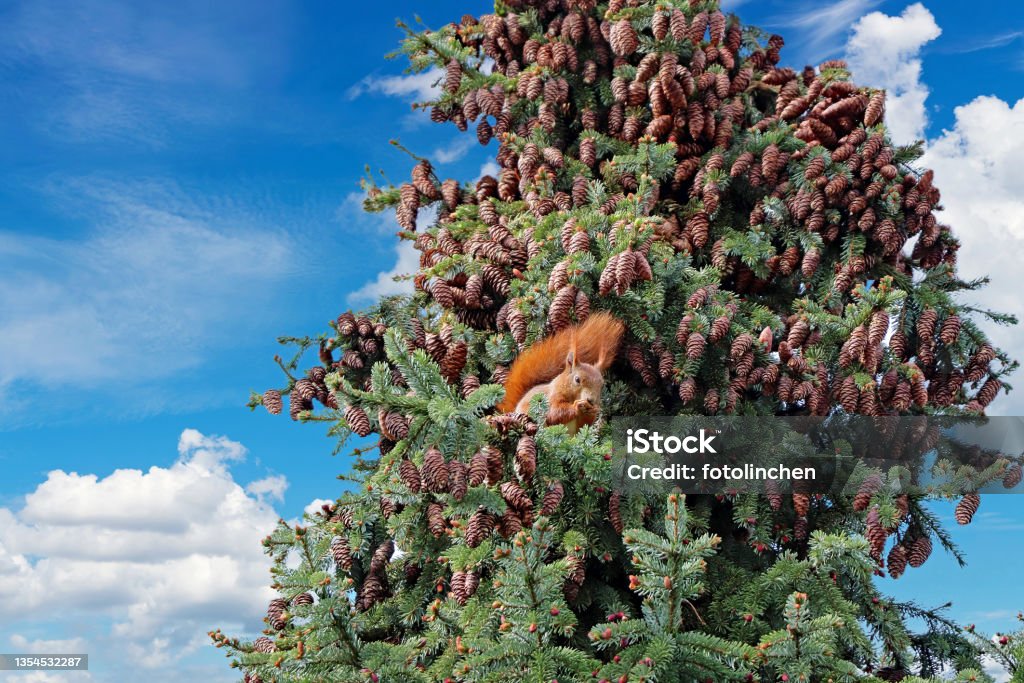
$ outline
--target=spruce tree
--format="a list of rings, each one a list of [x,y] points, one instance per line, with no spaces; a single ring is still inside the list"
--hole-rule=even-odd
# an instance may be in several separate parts
[[[495,413],[509,365],[530,344],[605,309],[627,324],[627,341],[606,377],[602,415],[982,415],[1017,364],[989,343],[975,319],[1012,320],[965,306],[956,296],[985,284],[956,276],[957,239],[937,215],[940,197],[931,174],[914,166],[922,147],[893,145],[884,124],[885,92],[855,85],[841,60],[797,71],[779,65],[783,41],[722,13],[716,0],[501,0],[491,14],[409,34],[401,46],[414,71],[440,69],[438,99],[421,105],[494,149],[500,172],[471,183],[439,178],[427,159],[416,157],[410,181],[395,187],[365,181],[367,210],[394,210],[402,233],[421,252],[412,295],[385,298],[367,311],[343,313],[319,336],[282,339],[297,347],[282,387],[251,398],[274,414],[287,407],[294,421],[328,423],[341,448],[352,434],[363,439],[353,453],[352,491],[295,527],[282,522],[265,541],[280,596],[269,605],[264,635],[251,642],[212,632],[249,681],[751,681],[898,680],[909,672],[934,676],[951,666],[972,681],[983,649],[940,613],[884,597],[874,582],[883,569],[895,577],[926,562],[935,543],[957,552],[921,497],[894,493],[884,473],[863,473],[856,496],[763,495],[701,496],[626,494],[613,490],[609,429],[603,420],[576,433],[542,424],[543,405],[529,415]],[[1000,460],[981,475],[1019,481],[1020,464]],[[980,501],[972,492],[958,505],[957,521],[968,523]],[[321,362],[304,372],[299,369],[313,347]],[[913,634],[904,622],[912,617],[926,626]]]

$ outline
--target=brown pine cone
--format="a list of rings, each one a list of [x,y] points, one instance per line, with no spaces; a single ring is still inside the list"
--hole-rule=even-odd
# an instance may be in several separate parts
[[[564,495],[564,488],[561,482],[554,481],[549,484],[544,496],[543,496],[540,514],[547,516],[553,514],[558,507]]]
[[[882,488],[882,479],[879,473],[873,471],[869,473],[861,484],[854,498],[853,507],[855,511],[863,511],[867,509],[873,496]]]
[[[282,397],[279,391],[271,389],[264,392],[262,399],[262,404],[270,414],[276,415],[281,413],[282,407]]]
[[[382,426],[388,431],[387,437],[394,441],[399,441],[407,437],[409,432],[409,420],[403,415],[393,412],[389,412],[385,414]]]
[[[425,452],[421,474],[421,478],[424,491],[439,493],[447,492],[449,475],[448,467],[443,454],[435,447],[431,447]]]
[[[461,501],[468,491],[468,469],[465,464],[456,460],[454,460],[448,463],[449,477],[449,490],[456,501]]]
[[[512,507],[507,507],[503,514],[498,520],[498,533],[505,538],[510,538],[523,529],[523,521]]]
[[[427,526],[429,531],[435,538],[439,538],[445,533],[446,527],[446,523],[443,512],[444,508],[439,502],[431,502],[427,508]]]
[[[372,431],[372,429],[369,418],[363,409],[354,405],[350,405],[345,408],[344,416],[347,423],[352,431],[361,437],[367,437]]]
[[[939,336],[939,340],[943,343],[947,345],[953,344],[959,335],[961,324],[961,320],[957,314],[951,314],[945,318],[940,328]]]
[[[395,502],[385,497],[381,497],[379,501],[379,507],[382,515],[385,519],[389,518],[398,512]]]
[[[370,573],[381,573],[389,562],[395,550],[395,546],[393,541],[389,539],[381,543],[374,552],[371,557],[370,568]]]
[[[970,524],[981,502],[980,495],[976,493],[969,493],[964,495],[956,507],[954,514],[957,524],[964,525]]]
[[[515,462],[517,474],[522,481],[529,482],[536,471],[536,443],[533,436],[525,435],[519,438],[515,455]]]
[[[687,377],[680,382],[678,393],[680,400],[686,403],[688,403],[693,400],[696,394],[696,383],[694,379]]]
[[[485,445],[480,449],[486,457],[487,467],[487,473],[486,480],[489,485],[493,485],[502,479],[504,471],[504,459],[501,451],[495,447],[490,445]]]
[[[450,581],[451,593],[452,597],[461,605],[465,605],[467,601],[468,596],[465,589],[466,577],[466,573],[462,571],[454,571]]]
[[[713,415],[718,412],[720,405],[719,394],[718,390],[714,388],[709,388],[705,394],[703,403],[705,410],[709,415]]]
[[[615,261],[615,290],[617,294],[622,295],[626,292],[635,280],[636,272],[636,262],[632,250],[628,250],[617,255],[618,257]]]
[[[561,287],[552,299],[548,314],[548,321],[552,330],[556,332],[568,327],[571,323],[570,317],[575,305],[577,290],[575,286],[571,285],[566,285]]]
[[[925,309],[918,318],[916,326],[916,330],[919,337],[923,340],[931,340],[933,337],[938,318],[937,312],[933,309]]]
[[[795,539],[800,540],[806,540],[809,534],[809,523],[807,517],[798,517],[794,522],[793,530]]]
[[[312,594],[308,592],[304,592],[296,596],[292,599],[292,605],[306,606],[314,604],[314,599]]]
[[[460,340],[450,346],[440,364],[442,374],[448,382],[454,384],[458,383],[461,372],[465,366],[468,355],[468,346],[465,342]]]
[[[628,19],[622,19],[614,24],[611,29],[609,36],[609,43],[614,53],[620,57],[625,57],[635,52],[639,45],[637,33]]]
[[[877,560],[881,558],[881,555],[888,537],[888,533],[881,523],[878,508],[872,508],[867,515],[865,534],[871,549],[871,556]]]
[[[476,592],[480,583],[480,576],[475,572],[467,572],[464,581],[464,588],[467,598],[472,597]]]
[[[812,277],[819,267],[820,261],[820,253],[817,249],[813,248],[805,252],[801,266],[801,273],[807,278]]]
[[[976,399],[983,407],[987,407],[995,398],[1002,385],[1001,381],[994,377],[990,377],[979,390],[977,394]]]
[[[864,124],[869,127],[873,126],[881,121],[884,115],[886,94],[884,90],[878,90],[873,93],[870,98],[867,105],[864,116]]]
[[[901,543],[894,545],[890,551],[887,559],[887,563],[889,574],[893,579],[897,579],[905,572],[908,561],[908,552],[906,547]]]
[[[265,636],[260,636],[253,641],[253,644],[255,651],[263,653],[271,653],[276,651],[276,647],[272,640],[271,640]]]
[[[412,493],[419,493],[421,489],[421,475],[419,470],[413,462],[409,458],[404,458],[399,465],[399,475],[402,481]]]
[[[737,360],[754,347],[754,337],[749,333],[745,332],[732,340],[732,345],[729,350],[729,355],[733,360]]]
[[[268,606],[266,621],[276,630],[283,630],[287,625],[288,620],[286,615],[287,603],[283,598],[276,598],[271,600]]]
[[[700,332],[692,332],[688,337],[686,341],[686,355],[689,360],[698,360],[703,354],[705,347],[705,338]]]
[[[466,545],[472,548],[476,547],[492,533],[495,523],[494,517],[481,506],[470,518],[468,522],[465,537]]]
[[[868,333],[868,343],[872,345],[878,344],[882,342],[888,330],[889,324],[889,315],[884,311],[880,310],[873,313],[869,326]]]
[[[461,394],[463,398],[467,398],[481,386],[479,377],[471,374],[464,377],[461,384]]]
[[[1012,489],[1019,485],[1024,477],[1024,471],[1020,463],[1011,463],[1005,473],[1002,482],[1005,489]]]
[[[792,495],[792,500],[795,512],[798,517],[805,517],[808,515],[810,508],[810,497],[807,493],[794,492]]]
[[[765,483],[765,487],[766,497],[772,510],[776,511],[780,510],[783,502],[783,497],[779,488],[779,482],[775,480],[767,480]]]
[[[533,507],[533,504],[526,492],[516,482],[508,481],[501,484],[500,489],[501,495],[508,505],[517,510],[524,511]]]
[[[574,304],[574,310],[578,322],[582,323],[589,317],[590,311],[590,302],[586,293],[582,290],[578,290]]]
[[[926,536],[920,536],[914,540],[910,547],[908,561],[911,567],[917,568],[923,565],[929,557],[932,551],[932,543],[930,537]]]
[[[790,329],[787,338],[787,342],[790,348],[795,349],[802,347],[810,333],[810,327],[806,320],[802,319],[798,319]]]
[[[677,343],[681,345],[686,345],[689,334],[691,333],[690,326],[693,320],[693,316],[690,314],[686,314],[681,319],[677,327],[676,338]]]
[[[481,485],[487,477],[488,467],[487,456],[483,451],[478,451],[472,456],[469,467],[468,478],[468,484],[475,487]]]
[[[365,578],[363,583],[358,592],[355,606],[360,611],[367,611],[377,603],[383,600],[387,597],[389,592],[385,576],[379,573],[371,572]]]
[[[337,536],[332,539],[330,546],[330,551],[333,558],[338,567],[345,571],[351,568],[352,562],[352,558],[350,546],[347,538],[343,536]]]
[[[705,212],[701,211],[696,213],[688,219],[686,228],[687,232],[687,236],[692,244],[699,249],[703,248],[708,243],[709,237],[709,215]]]
[[[609,519],[613,527],[617,533],[621,534],[624,528],[621,513],[621,494],[617,491],[613,491],[609,498],[608,509]]]

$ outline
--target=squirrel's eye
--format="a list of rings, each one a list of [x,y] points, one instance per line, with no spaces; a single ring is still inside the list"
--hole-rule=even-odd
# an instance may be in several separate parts
[[[575,384],[580,384],[581,380],[579,375],[574,376],[574,378]]]

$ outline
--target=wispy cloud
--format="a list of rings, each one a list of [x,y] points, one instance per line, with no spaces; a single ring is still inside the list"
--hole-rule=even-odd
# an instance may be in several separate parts
[[[465,156],[476,142],[475,138],[464,135],[443,146],[435,149],[430,158],[431,160],[440,164],[445,164],[452,163],[461,159]]]
[[[425,71],[408,75],[394,76],[385,76],[371,75],[367,76],[349,88],[347,92],[349,99],[355,99],[367,93],[376,93],[388,96],[397,97],[413,101],[425,101],[436,99],[440,94],[440,83],[443,77],[443,72],[435,67]]]
[[[26,0],[0,12],[0,60],[31,69],[42,77],[31,81],[29,89],[18,92],[19,100],[31,98],[37,121],[50,134],[78,140],[130,139],[157,146],[165,142],[167,126],[173,122],[206,123],[234,115],[217,102],[221,96],[273,80],[285,64],[285,40],[288,24],[286,6],[277,0],[260,3],[258,7],[236,0],[212,4],[189,0],[173,3],[136,3],[125,0],[87,0],[70,4],[53,0]]]
[[[834,51],[834,46],[840,42],[839,37],[847,33],[854,22],[871,9],[880,4],[881,0],[839,0],[831,3],[811,2],[804,2],[797,10],[777,17],[776,25],[795,30],[798,34],[798,40],[791,40],[789,49],[797,51],[797,57],[811,63],[819,61],[831,55]]]
[[[84,216],[93,226],[84,235],[40,237],[22,233],[0,232],[0,269],[15,286],[0,288],[0,393],[9,394],[0,415],[9,417],[28,407],[13,402],[13,396],[31,396],[38,387],[66,392],[88,388],[97,398],[105,387],[125,404],[123,392],[198,365],[233,340],[232,326],[251,329],[247,311],[258,302],[272,301],[275,285],[293,271],[296,250],[295,239],[264,225],[260,217],[210,199],[197,199],[177,185],[160,182],[117,183],[94,177],[63,181],[46,195],[67,211]]]
[[[964,54],[1005,47],[1011,44],[1024,36],[1024,31],[1016,30],[993,36],[977,39],[964,39],[961,43],[944,48],[939,49],[940,52],[956,54]]]

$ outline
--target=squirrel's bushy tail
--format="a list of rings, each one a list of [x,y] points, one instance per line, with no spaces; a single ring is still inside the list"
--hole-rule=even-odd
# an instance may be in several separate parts
[[[575,362],[593,364],[603,372],[613,361],[624,332],[625,325],[606,311],[592,314],[580,325],[567,328],[529,347],[518,356],[511,367],[505,383],[505,397],[498,407],[499,412],[512,412],[520,400],[531,388],[550,381],[560,374],[564,368],[567,354],[575,347]]]

